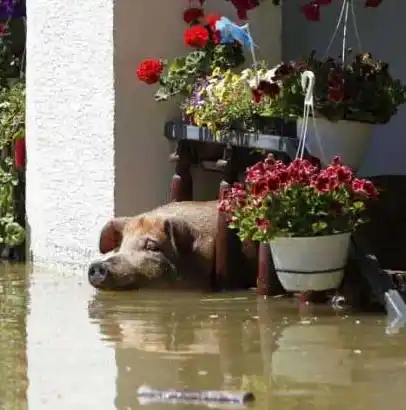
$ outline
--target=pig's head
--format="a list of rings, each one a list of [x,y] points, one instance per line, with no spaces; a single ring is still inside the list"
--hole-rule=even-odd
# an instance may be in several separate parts
[[[214,248],[212,238],[203,238],[180,219],[169,219],[148,215],[133,218],[115,218],[109,221],[102,229],[100,236],[99,249],[102,254],[110,253],[108,256],[91,264],[88,271],[88,278],[91,285],[99,289],[121,290],[136,289],[147,287],[175,287],[183,282],[209,280]]]

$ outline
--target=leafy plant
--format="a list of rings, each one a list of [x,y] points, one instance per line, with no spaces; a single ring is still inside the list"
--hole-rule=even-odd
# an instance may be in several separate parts
[[[0,158],[0,244],[5,244],[12,247],[21,244],[24,240],[25,235],[24,228],[17,221],[14,199],[14,191],[19,182],[18,174],[15,168],[13,159],[11,154],[13,143],[18,139],[24,137],[25,131],[25,85],[21,80],[17,80],[15,83],[4,87],[0,90],[0,151],[2,154]]]
[[[195,86],[192,95],[188,98],[183,106],[184,111],[195,124],[201,127],[207,127],[215,134],[220,135],[228,132],[232,129],[248,130],[253,127],[253,120],[260,112],[261,104],[254,104],[252,100],[252,94],[245,78],[238,74],[234,73],[230,70],[223,71],[217,67],[210,76],[199,81]]]
[[[238,67],[245,61],[242,45],[236,41],[230,42],[222,42],[219,34],[216,29],[216,23],[221,19],[221,15],[213,14],[205,16],[202,8],[189,8],[184,13],[184,21],[189,25],[184,34],[184,41],[186,45],[195,49],[186,55],[177,57],[169,61],[165,60],[143,60],[137,70],[138,78],[149,85],[159,83],[160,87],[155,95],[156,101],[165,101],[176,95],[190,96],[197,81],[211,74],[216,67],[225,70]]]
[[[244,62],[244,58],[242,48],[237,42],[233,44],[228,44],[208,45],[205,49],[193,51],[186,56],[176,58],[169,63],[165,61],[164,63],[167,67],[167,71],[165,75],[161,76],[160,81],[161,86],[155,94],[156,101],[165,101],[169,98],[179,94],[184,96],[188,96],[192,93],[194,86],[199,78],[203,78],[211,73],[217,66],[223,69],[234,68]]]
[[[323,61],[316,58],[313,51],[308,58],[302,61],[283,64],[286,74],[281,77],[282,85],[281,96],[271,107],[273,114],[284,117],[299,117],[303,115],[304,92],[301,86],[301,74],[306,70],[314,71],[315,77],[314,102],[317,115],[324,117],[331,121],[346,120],[378,124],[384,124],[390,121],[391,117],[397,113],[398,107],[406,102],[406,88],[399,80],[392,77],[389,71],[389,64],[379,60],[374,60],[370,53],[358,54],[347,64],[343,67],[341,61],[331,58]]]
[[[268,242],[276,237],[302,237],[327,235],[350,232],[365,221],[366,202],[377,197],[378,193],[372,182],[362,179],[357,179],[350,168],[341,164],[338,158],[324,170],[306,160],[298,159],[287,165],[270,157],[247,169],[243,183],[234,184],[226,193],[219,206],[219,210],[226,213],[230,219],[229,227],[236,230],[241,239]]]
[[[261,131],[261,118],[272,116],[271,106],[280,93],[280,86],[275,82],[268,82],[266,79],[269,72],[261,62],[255,70],[251,68],[245,69],[240,73],[236,73],[231,70],[223,70],[216,68],[211,75],[201,79],[196,83],[192,94],[182,106],[185,113],[192,122],[198,126],[207,128],[218,136],[222,137],[235,130],[247,132]]]

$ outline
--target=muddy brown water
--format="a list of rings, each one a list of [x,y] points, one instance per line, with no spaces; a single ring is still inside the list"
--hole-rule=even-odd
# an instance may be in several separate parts
[[[384,409],[401,410],[406,408],[406,333],[402,328],[398,334],[386,335],[386,318],[379,315],[355,315],[333,313],[330,308],[317,306],[299,307],[296,301],[282,300],[259,300],[249,293],[229,294],[211,294],[158,292],[96,293],[81,276],[57,274],[51,271],[22,267],[2,266],[0,272],[0,410],[57,410],[200,409],[209,408],[201,405],[165,404],[142,405],[137,401],[136,388],[144,383],[157,388],[252,390],[257,398],[253,409],[304,410],[310,409],[325,410],[380,410]]]

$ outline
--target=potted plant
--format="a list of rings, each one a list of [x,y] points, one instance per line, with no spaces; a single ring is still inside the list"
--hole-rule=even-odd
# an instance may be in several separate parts
[[[374,60],[370,53],[358,54],[343,66],[338,59],[330,58],[323,60],[317,58],[313,52],[305,60],[298,62],[292,62],[278,66],[274,76],[271,80],[279,82],[282,90],[279,98],[273,101],[270,108],[276,115],[297,119],[298,128],[301,129],[305,91],[301,87],[301,76],[304,71],[309,70],[315,74],[315,86],[313,92],[317,131],[313,122],[309,120],[308,137],[308,148],[312,154],[327,162],[331,160],[335,155],[340,155],[345,163],[356,169],[360,166],[369,144],[375,124],[386,124],[398,112],[398,107],[406,102],[406,88],[398,79],[394,79],[389,71],[389,64],[379,60]],[[316,138],[316,130],[320,138]]]
[[[238,67],[245,62],[243,47],[238,41],[224,41],[216,26],[217,22],[223,17],[219,14],[212,14],[206,15],[202,7],[190,7],[184,11],[183,20],[188,26],[184,33],[184,43],[192,49],[187,55],[177,57],[169,61],[161,59],[145,59],[138,65],[137,74],[139,80],[149,85],[153,85],[159,83],[160,87],[155,95],[156,101],[165,101],[178,94],[184,97],[190,96],[198,80],[211,74],[214,68],[226,69]]]
[[[211,74],[197,82],[190,97],[186,99],[182,106],[183,110],[193,123],[200,127],[206,127],[219,138],[225,139],[232,131],[251,132],[261,131],[261,120],[272,99],[277,97],[280,88],[275,84],[262,86],[262,82],[254,89],[248,85],[259,76],[263,75],[264,69],[245,69],[241,73],[215,68]]]
[[[229,216],[229,227],[236,230],[242,241],[251,240],[269,243],[274,261],[276,272],[284,288],[288,291],[317,291],[337,288],[342,280],[348,255],[350,236],[357,226],[365,222],[366,203],[379,195],[371,181],[356,178],[350,168],[341,164],[338,157],[326,168],[322,169],[303,159],[297,159],[288,165],[269,156],[264,160],[247,169],[243,183],[234,184],[226,193],[219,205],[219,210]]]
[[[354,0],[341,0],[341,9],[332,37],[322,59],[316,58],[314,51],[303,61],[291,64],[294,68],[285,79],[283,87],[282,97],[274,107],[282,115],[297,118],[297,126],[300,131],[303,125],[302,116],[303,112],[304,92],[301,85],[301,73],[305,70],[313,71],[315,75],[314,104],[317,120],[309,122],[307,141],[310,152],[321,159],[325,165],[336,155],[340,155],[345,163],[355,168],[360,166],[369,145],[375,124],[386,124],[396,114],[398,107],[406,102],[406,89],[399,80],[393,78],[389,71],[389,63],[373,59],[371,54],[363,52],[356,22],[356,8]],[[321,20],[321,10],[332,4],[332,0],[311,0],[301,5],[301,12],[307,20],[316,24]],[[352,24],[355,35],[357,48],[361,52],[355,55],[348,48],[346,34]],[[328,57],[332,45],[336,39],[340,39],[340,49],[344,51],[337,59]],[[383,0],[363,0],[365,9],[372,9],[384,4]],[[339,37],[341,30],[343,35]]]

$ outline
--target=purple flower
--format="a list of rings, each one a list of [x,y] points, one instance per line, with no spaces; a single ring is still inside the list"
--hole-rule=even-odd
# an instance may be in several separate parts
[[[7,20],[11,18],[21,18],[26,16],[26,11],[25,2],[22,0],[0,0],[0,19],[3,20]]]

